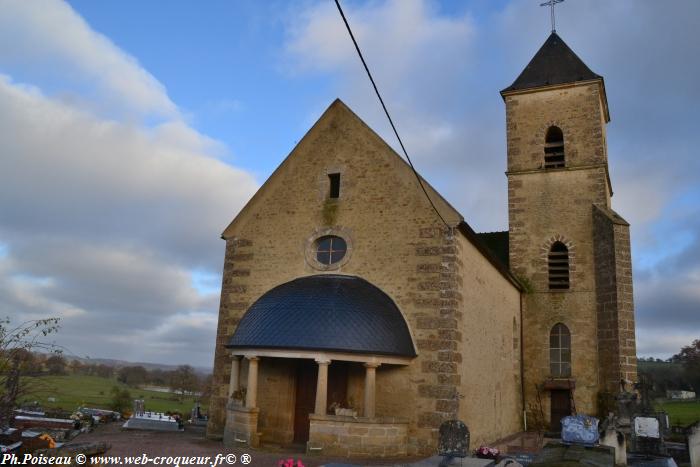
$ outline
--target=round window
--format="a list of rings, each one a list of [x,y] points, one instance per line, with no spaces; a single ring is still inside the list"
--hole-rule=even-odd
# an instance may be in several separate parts
[[[330,265],[341,261],[347,252],[347,245],[345,240],[341,237],[329,235],[321,237],[316,241],[316,258],[319,263],[326,265]]]

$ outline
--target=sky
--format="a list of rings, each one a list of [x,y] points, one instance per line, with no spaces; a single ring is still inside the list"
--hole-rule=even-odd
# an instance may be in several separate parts
[[[210,0],[206,2],[118,0],[0,0],[0,314],[16,322],[50,316],[62,317],[62,328],[54,340],[72,355],[212,367],[224,246],[222,230],[335,98],[339,97],[394,147],[398,147],[332,1]],[[700,1],[676,0],[672,8],[657,0],[569,0],[557,6],[557,32],[594,72],[604,76],[612,119],[608,126],[609,161],[614,194],[612,207],[631,223],[638,356],[667,358],[700,337],[700,144],[698,105],[700,101]],[[505,116],[499,90],[509,86],[550,34],[549,11],[536,0],[429,1],[425,0],[343,1],[344,9],[416,167],[463,215],[476,231],[507,230]]]

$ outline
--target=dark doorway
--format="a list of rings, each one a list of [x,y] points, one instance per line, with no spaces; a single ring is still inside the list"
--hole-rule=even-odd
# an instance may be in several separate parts
[[[551,430],[560,434],[562,428],[561,423],[561,419],[567,416],[571,415],[571,407],[570,390],[550,390],[551,406]]]
[[[307,442],[309,438],[309,414],[314,412],[318,369],[315,361],[311,360],[300,360],[298,364],[296,375],[296,395],[294,419],[294,443],[299,444],[303,444]]]
[[[337,361],[333,361],[329,366],[328,389],[328,407],[334,405],[344,408],[348,408],[350,405],[347,397],[348,375],[348,370],[349,362]]]

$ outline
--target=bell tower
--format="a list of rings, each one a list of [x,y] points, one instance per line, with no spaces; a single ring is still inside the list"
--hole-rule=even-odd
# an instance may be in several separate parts
[[[621,380],[636,380],[636,367],[629,224],[611,209],[612,187],[608,170],[606,127],[610,117],[603,78],[591,71],[554,30],[517,79],[501,93],[506,106],[509,227],[509,258],[511,270],[528,288],[523,301],[523,353],[526,403],[531,412],[540,412],[553,429],[558,429],[560,418],[574,411],[596,415],[600,402],[617,392]],[[543,406],[537,408],[538,393]]]

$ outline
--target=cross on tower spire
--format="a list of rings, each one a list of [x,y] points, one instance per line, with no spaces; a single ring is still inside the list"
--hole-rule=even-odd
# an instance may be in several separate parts
[[[551,10],[551,15],[552,33],[556,32],[555,25],[555,17],[554,6],[559,3],[563,2],[565,0],[549,0],[545,2],[540,4],[540,6],[550,6]]]

